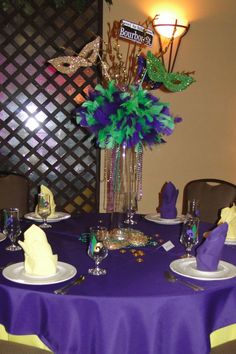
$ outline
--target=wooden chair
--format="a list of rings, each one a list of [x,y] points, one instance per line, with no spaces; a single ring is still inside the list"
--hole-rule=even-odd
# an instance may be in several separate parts
[[[191,199],[198,199],[200,204],[199,210],[200,212],[200,220],[206,222],[215,223],[219,220],[221,208],[232,206],[236,201],[236,185],[222,180],[209,178],[205,179],[194,180],[187,183],[184,189],[183,196],[183,214],[186,214],[187,210],[187,201]]]
[[[29,181],[27,177],[13,172],[0,172],[0,209],[14,207],[19,208],[20,212],[20,218],[29,211]]]

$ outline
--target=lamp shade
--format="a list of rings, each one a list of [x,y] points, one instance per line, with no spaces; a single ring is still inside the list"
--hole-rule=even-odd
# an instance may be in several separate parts
[[[153,26],[156,32],[160,35],[167,38],[178,37],[180,37],[184,35],[187,31],[189,27],[188,21],[183,19],[177,19],[171,16],[167,15],[156,15],[154,19],[153,20]]]

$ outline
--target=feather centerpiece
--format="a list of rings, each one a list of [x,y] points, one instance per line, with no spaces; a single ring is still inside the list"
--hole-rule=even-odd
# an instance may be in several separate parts
[[[155,96],[148,91],[139,86],[130,85],[126,91],[116,86],[115,81],[110,81],[106,89],[100,85],[96,86],[94,91],[89,94],[89,99],[85,101],[82,105],[75,110],[76,120],[79,125],[87,128],[95,137],[97,145],[101,148],[106,149],[111,149],[118,145],[126,143],[126,148],[135,147],[139,144],[150,147],[153,145],[166,142],[163,137],[172,134],[176,123],[180,122],[181,118],[175,118],[170,114],[169,103],[163,103]]]
[[[130,85],[126,88],[117,86],[116,82],[112,79],[106,88],[101,85],[97,85],[94,91],[89,94],[89,98],[80,106],[75,111],[76,120],[79,125],[87,128],[95,139],[97,146],[105,150],[104,175],[105,188],[104,189],[104,209],[109,212],[119,211],[119,201],[121,193],[131,193],[131,191],[136,193],[139,201],[142,197],[142,177],[143,155],[143,147],[151,148],[154,145],[164,143],[164,136],[168,136],[172,134],[176,123],[181,122],[181,118],[172,116],[169,109],[169,104],[161,102],[158,98],[140,86],[134,85]]]

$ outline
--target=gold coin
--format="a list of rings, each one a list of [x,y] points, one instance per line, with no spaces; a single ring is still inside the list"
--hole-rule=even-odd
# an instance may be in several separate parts
[[[139,250],[138,253],[140,256],[144,256],[146,254],[141,250]]]

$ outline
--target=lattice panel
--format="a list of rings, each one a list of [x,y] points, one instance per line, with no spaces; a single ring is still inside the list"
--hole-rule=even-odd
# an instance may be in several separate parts
[[[13,6],[7,13],[0,13],[1,30],[0,35],[0,63],[1,67],[0,78],[1,89],[0,94],[1,107],[0,112],[1,129],[0,134],[0,170],[13,170],[27,175],[32,182],[31,197],[31,211],[34,206],[34,199],[41,184],[47,185],[54,193],[58,210],[63,210],[71,213],[83,211],[88,212],[98,210],[99,182],[99,152],[94,148],[87,131],[77,126],[73,120],[72,113],[77,104],[85,101],[87,92],[95,86],[98,81],[98,71],[96,66],[85,68],[81,68],[74,74],[69,76],[58,73],[47,61],[61,55],[71,55],[69,49],[77,53],[100,32],[102,17],[102,0],[87,1],[83,12],[80,16],[76,7],[71,0],[71,6],[55,10],[47,0],[35,0],[30,7],[23,9],[17,9]]]

